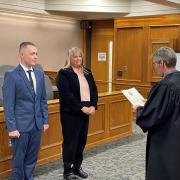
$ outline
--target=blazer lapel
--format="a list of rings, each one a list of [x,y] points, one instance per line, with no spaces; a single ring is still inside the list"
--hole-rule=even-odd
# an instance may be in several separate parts
[[[19,73],[22,78],[23,78],[24,82],[26,85],[32,96],[34,97],[34,93],[31,86],[30,82],[27,77],[22,67],[21,66],[20,64],[18,67],[18,69]]]
[[[39,84],[40,80],[40,77],[39,79],[38,73],[36,69],[34,69],[34,72],[36,80],[36,98],[38,95],[39,90],[39,86],[40,82]]]
[[[80,93],[80,85],[79,81],[78,76],[74,71],[72,67],[70,65],[69,70],[70,70],[72,74],[69,80],[71,81],[71,79],[73,81],[73,85],[77,87],[77,88]],[[72,78],[73,78],[74,79],[72,79]]]

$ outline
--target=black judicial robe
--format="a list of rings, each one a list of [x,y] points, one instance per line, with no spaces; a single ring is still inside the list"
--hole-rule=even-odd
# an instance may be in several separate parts
[[[144,107],[137,110],[137,118],[136,122],[141,128],[144,132],[148,132],[147,140],[146,153],[146,180],[180,180],[180,72],[177,71],[169,74],[152,88],[147,101]]]

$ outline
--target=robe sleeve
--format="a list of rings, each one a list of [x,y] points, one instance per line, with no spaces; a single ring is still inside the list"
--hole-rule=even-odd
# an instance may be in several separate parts
[[[172,90],[165,84],[161,84],[160,82],[160,84],[156,86],[152,89],[149,97],[144,107],[138,110],[137,115],[136,124],[140,126],[144,133],[145,132],[159,126],[166,122],[167,119],[169,115],[170,116],[173,111],[173,105],[175,96]]]

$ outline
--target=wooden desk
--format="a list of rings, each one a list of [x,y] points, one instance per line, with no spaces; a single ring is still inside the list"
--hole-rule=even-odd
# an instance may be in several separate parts
[[[111,93],[100,93],[99,96],[98,110],[90,119],[88,138],[88,140],[86,148],[88,148],[124,137],[128,136],[132,134],[131,121],[132,123],[131,116],[132,118],[131,107],[129,103],[120,92],[113,92]],[[61,154],[62,134],[60,121],[59,106],[59,100],[54,100],[48,101],[49,117],[50,128],[47,132],[43,133],[39,155],[38,164],[44,164],[53,160],[61,158]],[[0,107],[0,178],[11,174],[11,166],[12,150],[9,144],[9,140],[4,119],[3,107]]]

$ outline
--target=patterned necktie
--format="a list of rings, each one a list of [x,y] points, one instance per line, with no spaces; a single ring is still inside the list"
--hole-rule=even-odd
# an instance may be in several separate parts
[[[33,81],[31,74],[32,70],[29,70],[27,71],[29,75],[29,79],[32,89],[34,93],[35,96],[35,93]]]

